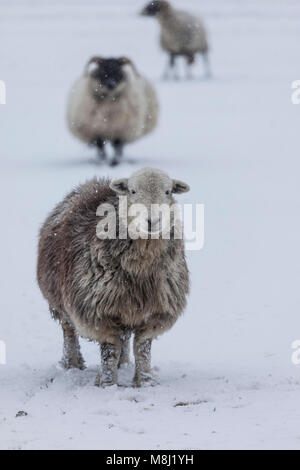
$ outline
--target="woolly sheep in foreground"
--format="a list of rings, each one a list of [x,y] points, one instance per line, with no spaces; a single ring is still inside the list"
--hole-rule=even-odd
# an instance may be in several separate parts
[[[165,204],[170,207],[175,203],[173,195],[189,191],[188,184],[170,178],[160,170],[146,168],[133,174],[130,178],[112,181],[96,178],[80,186],[66,197],[52,212],[41,229],[39,245],[38,268],[38,282],[44,296],[47,300],[54,319],[60,320],[64,335],[64,349],[63,364],[65,368],[84,368],[84,361],[80,352],[78,335],[97,342],[101,345],[102,373],[98,383],[104,386],[117,384],[118,366],[129,362],[129,351],[130,335],[134,333],[134,350],[136,365],[134,384],[140,386],[147,382],[152,384],[154,380],[151,371],[151,346],[152,340],[172,327],[184,310],[189,289],[189,275],[186,263],[183,240],[174,236],[174,226],[172,226],[170,239],[141,239],[121,238],[102,240],[96,233],[99,222],[99,206],[109,204],[119,212],[119,196],[127,196],[128,207],[141,203],[149,210],[151,204]],[[160,220],[148,212],[145,224],[147,235],[161,230]],[[126,221],[120,217],[117,234]]]
[[[211,75],[208,57],[208,53],[209,49],[206,30],[201,18],[193,15],[185,11],[178,10],[172,7],[169,2],[162,0],[153,0],[142,11],[143,16],[157,17],[161,27],[161,45],[164,50],[170,54],[170,62],[166,71],[165,77],[168,77],[170,70],[175,72],[176,59],[179,55],[186,57],[188,66],[188,76],[190,76],[190,66],[194,64],[196,54],[202,54],[205,65],[207,77]]]
[[[156,93],[152,85],[140,75],[133,64],[128,58],[106,59],[99,57],[92,57],[85,68],[84,74],[75,84],[71,92],[68,104],[67,119],[70,130],[76,137],[89,144],[97,146],[100,160],[106,160],[105,144],[110,141],[116,153],[110,165],[117,165],[122,157],[124,145],[135,141],[153,131],[157,124],[159,108]]]

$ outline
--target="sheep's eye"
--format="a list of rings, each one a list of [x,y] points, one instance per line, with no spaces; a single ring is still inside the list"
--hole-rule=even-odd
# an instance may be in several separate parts
[[[168,189],[166,192],[166,195],[170,195],[170,191]]]
[[[131,191],[132,194],[136,194],[136,191],[135,190],[131,190]]]

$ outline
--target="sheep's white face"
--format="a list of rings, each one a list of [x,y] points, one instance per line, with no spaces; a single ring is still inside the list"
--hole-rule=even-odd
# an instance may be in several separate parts
[[[117,180],[111,183],[111,188],[118,194],[127,198],[128,212],[128,223],[135,223],[137,231],[148,234],[155,233],[161,233],[164,228],[162,222],[162,208],[167,210],[176,203],[172,194],[179,194],[189,191],[189,186],[185,183],[181,181],[172,179],[165,173],[159,170],[149,168],[145,168],[135,173],[129,178]]]
[[[129,81],[131,81],[134,75],[134,71],[133,66],[129,59],[125,58],[113,59],[105,59],[98,57],[94,57],[89,62],[86,68],[86,75],[89,77],[91,90],[94,96],[99,96],[99,98],[104,98],[108,96],[115,96],[121,93],[126,87]]]

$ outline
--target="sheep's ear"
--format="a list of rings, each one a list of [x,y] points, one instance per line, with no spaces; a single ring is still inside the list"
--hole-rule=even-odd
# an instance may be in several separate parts
[[[189,191],[190,189],[189,185],[181,181],[177,180],[173,180],[173,187],[172,192],[175,194],[179,194],[184,193]]]
[[[135,66],[131,60],[129,58],[125,57],[120,57],[118,60],[120,65],[123,66],[127,66],[129,65],[137,75],[139,75],[137,70]]]
[[[95,56],[91,57],[87,64],[88,65],[94,63],[101,63],[103,59],[99,56]]]
[[[132,64],[131,60],[127,57],[124,56],[119,58],[119,63],[122,65]]]
[[[85,68],[85,72],[87,73],[91,73],[92,72],[96,69],[98,68],[102,61],[102,58],[98,56],[93,56],[88,62]]]
[[[110,188],[118,194],[122,194],[123,195],[127,193],[128,191],[128,180],[129,179],[126,178],[117,180],[111,182],[110,187]]]

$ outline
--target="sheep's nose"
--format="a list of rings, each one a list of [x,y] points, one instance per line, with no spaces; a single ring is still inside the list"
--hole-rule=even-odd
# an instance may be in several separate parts
[[[114,89],[116,85],[116,81],[112,79],[112,80],[107,81],[107,86],[110,90]]]

